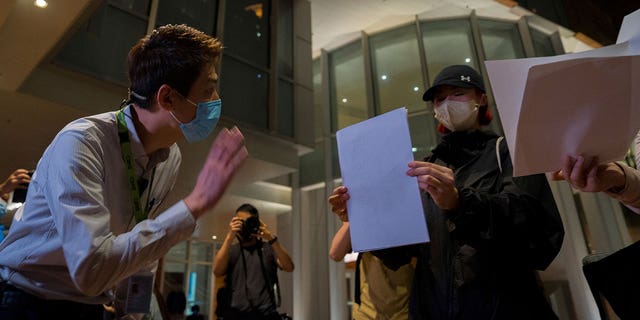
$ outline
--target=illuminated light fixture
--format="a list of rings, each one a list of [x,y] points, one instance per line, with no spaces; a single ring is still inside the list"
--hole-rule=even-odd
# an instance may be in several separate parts
[[[263,8],[261,3],[257,3],[259,4],[255,4],[249,5],[245,7],[245,11],[251,11],[255,14],[257,18],[261,19],[263,15]]]
[[[381,78],[383,80],[387,80],[387,75],[382,75]]]
[[[466,63],[470,63],[471,62],[471,58],[466,58],[465,61]]]
[[[216,234],[215,236],[214,234],[212,237],[213,240],[216,240],[217,238]]]
[[[257,32],[256,35],[259,39],[261,37],[261,33],[259,32]]]
[[[414,86],[413,89],[414,92],[418,92],[419,91],[419,87],[418,86]]]
[[[347,103],[348,99],[347,101],[347,98],[343,98],[342,101],[343,103]]]
[[[412,152],[417,152],[417,148],[416,147],[412,147]]]
[[[34,5],[40,8],[46,8],[48,5],[47,1],[43,0],[36,0],[35,2],[34,0]]]

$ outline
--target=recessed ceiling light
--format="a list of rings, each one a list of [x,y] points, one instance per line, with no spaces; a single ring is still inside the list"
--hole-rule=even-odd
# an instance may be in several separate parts
[[[40,8],[44,8],[48,6],[48,5],[47,1],[43,0],[36,0],[34,3],[34,5]]]

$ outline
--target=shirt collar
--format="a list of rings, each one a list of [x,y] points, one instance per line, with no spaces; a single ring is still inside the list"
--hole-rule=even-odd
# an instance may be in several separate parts
[[[147,155],[134,125],[131,113],[132,105],[128,105],[124,110],[126,124],[129,131],[131,142],[132,154],[137,165],[145,172],[156,166],[159,163],[165,161],[168,157],[170,152],[169,148],[163,148],[149,155]]]

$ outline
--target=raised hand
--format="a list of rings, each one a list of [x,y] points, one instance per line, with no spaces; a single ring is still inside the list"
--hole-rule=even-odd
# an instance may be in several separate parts
[[[616,164],[612,162],[602,164],[598,164],[598,157],[591,158],[582,156],[573,157],[568,155],[563,158],[563,169],[552,174],[552,180],[565,180],[573,187],[581,191],[588,192],[595,192],[606,191],[613,188],[623,188],[625,184],[625,175],[621,168]]]
[[[348,216],[346,203],[350,198],[347,188],[343,186],[341,186],[334,189],[331,195],[328,200],[332,207],[331,210],[336,214],[337,214],[341,221],[348,221]]]
[[[449,168],[429,162],[413,161],[408,164],[409,168],[406,175],[417,177],[419,186],[424,191],[429,193],[438,207],[447,210],[449,210],[457,208],[459,203],[458,192],[457,188],[455,186],[453,171]]]
[[[23,189],[27,188],[22,184],[29,184],[31,178],[28,170],[24,169],[17,169],[11,174],[9,176],[5,181],[0,184],[0,196],[11,192],[17,189]]]
[[[184,200],[187,206],[193,214],[196,219],[214,206],[224,193],[231,179],[237,170],[247,157],[248,152],[243,143],[245,138],[237,127],[234,127],[230,130],[223,128],[214,141],[192,192]]]

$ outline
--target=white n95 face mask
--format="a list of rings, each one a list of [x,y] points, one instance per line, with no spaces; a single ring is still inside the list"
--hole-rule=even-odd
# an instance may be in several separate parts
[[[478,118],[478,105],[473,101],[457,101],[445,100],[438,106],[434,108],[435,118],[450,131],[465,131],[473,127]]]

